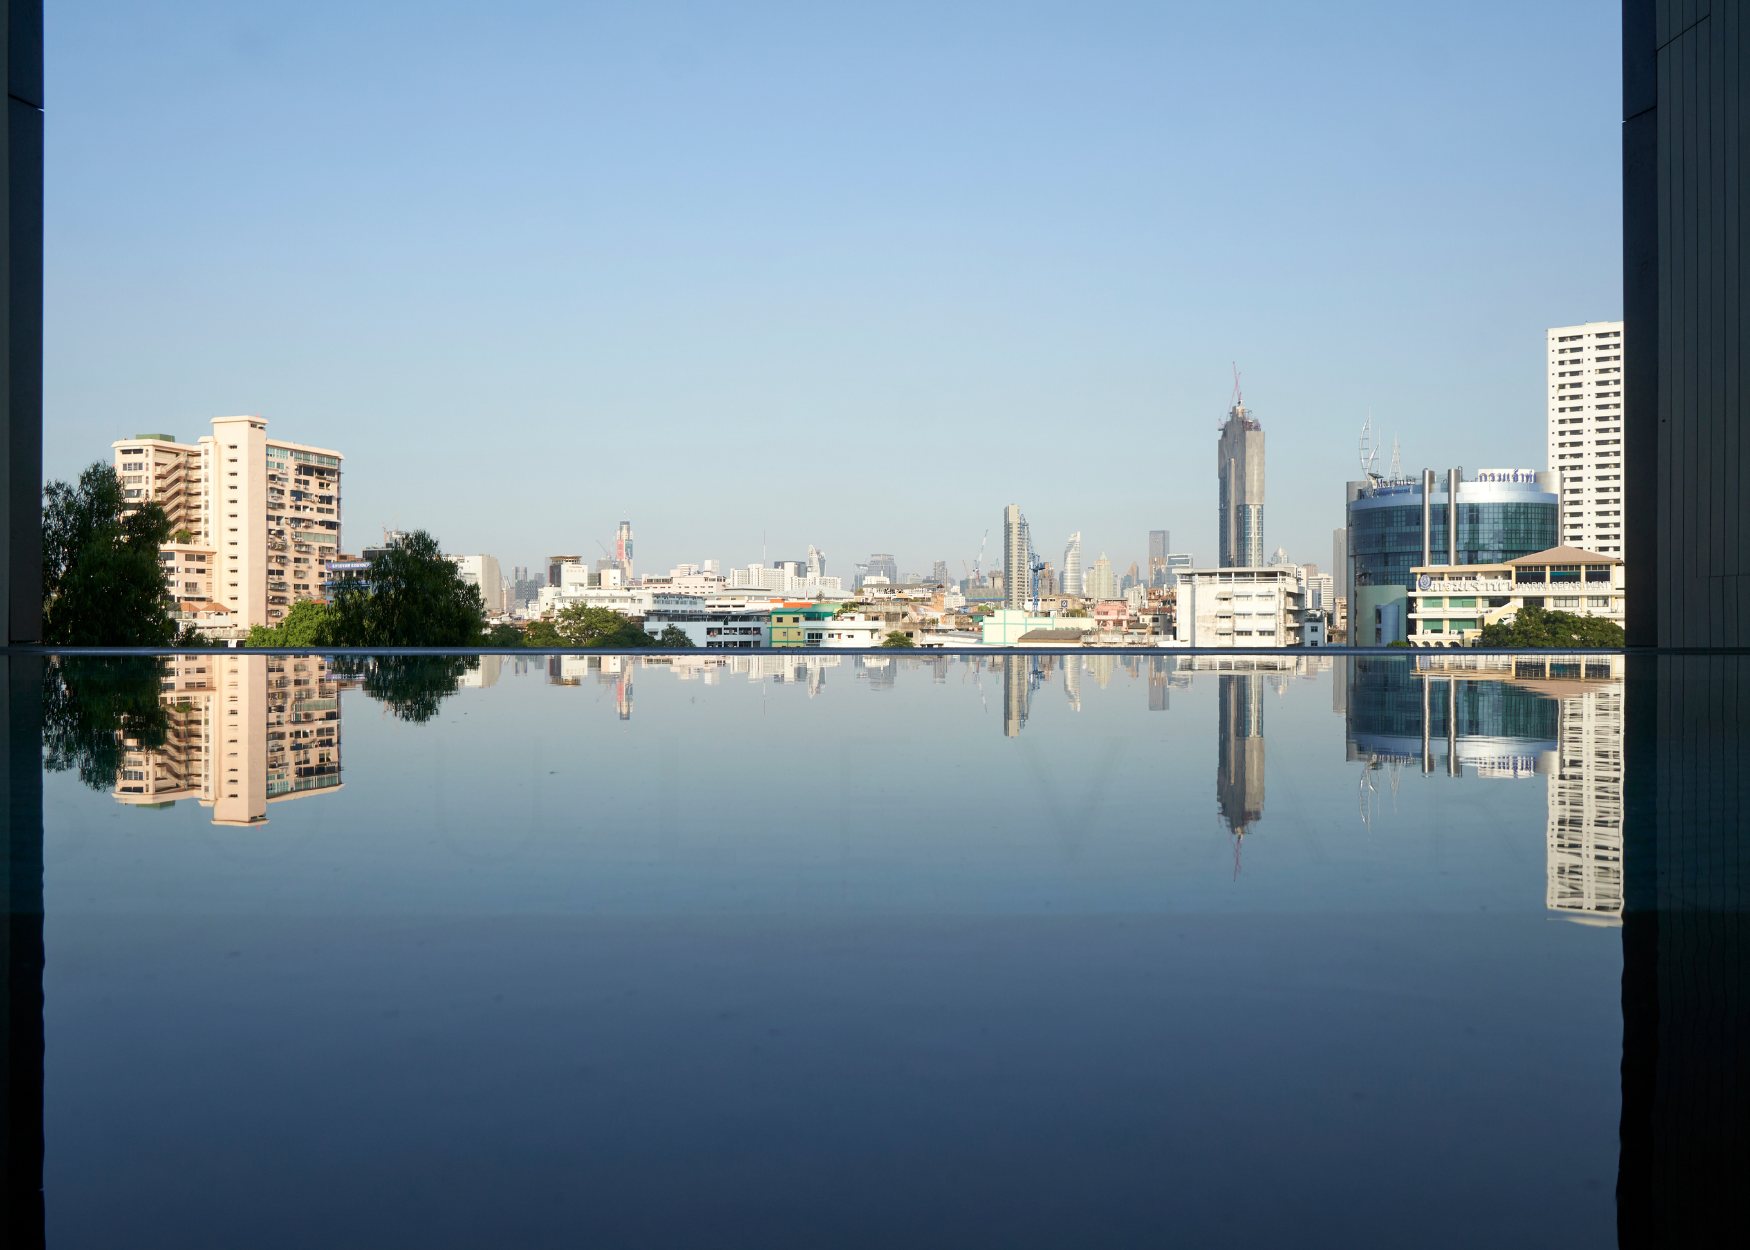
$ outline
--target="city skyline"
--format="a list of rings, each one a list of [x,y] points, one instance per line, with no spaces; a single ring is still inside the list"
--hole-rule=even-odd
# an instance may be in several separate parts
[[[1216,552],[1202,441],[1221,415],[1235,359],[1279,461],[1298,468],[1271,484],[1270,532],[1296,561],[1319,560],[1366,411],[1415,465],[1540,461],[1544,328],[1621,316],[1620,276],[1565,258],[1618,252],[1616,82],[1618,30],[1578,5],[1444,14],[1283,6],[1234,23],[1196,9],[1005,15],[1002,43],[966,14],[809,15],[762,5],[727,27],[703,11],[610,14],[507,7],[486,31],[433,19],[410,44],[403,24],[381,9],[239,14],[219,22],[172,4],[145,21],[123,5],[58,10],[46,70],[58,97],[47,136],[45,474],[70,479],[121,431],[203,428],[214,416],[249,412],[349,455],[353,538],[390,526],[431,529],[447,548],[532,566],[547,548],[591,551],[628,515],[639,527],[641,567],[755,559],[762,531],[773,554],[894,552],[908,572],[975,556],[993,501],[910,474],[889,486],[891,519],[874,529],[844,492],[870,431],[928,434],[942,462],[996,467],[1053,555],[1069,532],[1128,566],[1149,528],[1168,527],[1205,564]],[[1153,468],[1131,488],[1017,449],[1058,438],[1065,423],[1129,440]],[[687,491],[644,438],[608,460],[599,434],[648,428],[691,456]],[[808,430],[819,472],[788,475],[752,430]],[[1431,393],[1423,377],[1430,343],[1463,356],[1463,373]],[[1194,193],[1192,171],[1228,170],[1250,190],[1233,198]],[[1555,148],[1508,120],[1560,111],[1569,133]],[[566,489],[543,488],[555,459],[586,487],[587,525]],[[1263,89],[1234,96],[1219,65],[1260,64]],[[160,85],[149,65],[205,66]],[[1557,34],[1573,58],[1537,55]]]

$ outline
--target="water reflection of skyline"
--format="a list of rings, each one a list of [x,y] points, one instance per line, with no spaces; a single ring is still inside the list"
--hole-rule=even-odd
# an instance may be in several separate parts
[[[1345,716],[1347,758],[1370,770],[1414,768],[1421,773],[1491,780],[1547,779],[1546,905],[1550,910],[1609,923],[1623,912],[1624,659],[1620,655],[1564,658],[1433,653],[1414,657],[1346,657],[1333,686],[1334,707]]]
[[[151,750],[126,737],[114,794],[121,804],[157,808],[187,799],[212,809],[214,825],[249,825],[266,821],[268,805],[341,788],[341,692],[348,684],[337,678],[326,658],[231,655],[166,656],[158,665],[159,699],[167,718],[164,744]]]
[[[643,657],[623,654],[487,657],[425,679],[420,694],[439,699],[456,687],[490,689],[504,674],[542,671],[554,686],[596,684],[610,692],[618,719],[632,719],[637,673],[712,686],[730,679],[804,685],[811,699],[825,691],[829,670],[846,664],[872,692],[894,690],[902,671],[926,672],[939,685],[957,668],[1000,676],[1002,733],[1007,739],[1022,736],[1041,688],[1061,674],[1069,712],[1081,712],[1085,689],[1107,689],[1118,672],[1145,690],[1148,711],[1169,711],[1171,690],[1207,673],[1216,676],[1214,805],[1222,828],[1237,840],[1255,831],[1266,813],[1266,692],[1333,669],[1333,709],[1345,718],[1345,758],[1371,772],[1390,769],[1394,795],[1402,770],[1488,780],[1547,779],[1546,904],[1551,910],[1611,923],[1622,913],[1623,724],[1622,660],[1430,654],[1417,657],[1032,655],[1012,653],[988,656],[725,655]],[[155,808],[188,799],[212,810],[215,824],[246,825],[265,821],[269,804],[341,788],[342,693],[362,687],[395,703],[396,674],[371,673],[364,684],[321,656],[243,655],[166,657],[157,671],[166,723],[163,745],[151,749],[125,738],[113,792],[120,803]]]
[[[1744,1039],[1741,817],[1744,782],[1737,711],[1750,687],[1750,666],[1732,658],[1653,657],[1638,686],[1625,682],[1622,658],[1576,661],[1435,654],[1405,659],[1338,658],[1333,673],[1332,705],[1344,728],[1344,758],[1368,774],[1395,767],[1432,797],[1458,795],[1452,786],[1546,786],[1547,907],[1591,924],[1622,924],[1623,1092],[1618,1210],[1625,1225],[1670,1220],[1728,1184],[1741,1154],[1742,1099],[1734,1082]],[[652,657],[581,667],[590,680],[625,691],[628,715],[632,675],[717,684],[732,674],[820,693],[834,663],[870,676],[872,689],[917,693],[919,683],[1000,675],[1016,695],[1015,733],[1038,734],[1041,757],[1062,740],[1066,712],[1124,707],[1132,733],[1142,711],[1164,710],[1169,692],[1203,685],[1216,702],[1216,800],[1223,824],[1235,831],[1265,829],[1265,731],[1319,743],[1318,724],[1269,711],[1265,697],[1317,668],[1247,668],[1199,657],[1110,657],[1106,667],[1075,657],[984,657],[959,659],[896,657],[865,667],[857,656],[811,665],[803,657],[738,657],[741,663],[677,664]],[[147,752],[138,739],[121,740],[114,799],[138,806],[189,799],[210,807],[216,823],[260,824],[270,804],[340,790],[341,702],[369,689],[319,657],[183,657],[141,670],[166,716],[162,744]],[[546,657],[513,657],[459,676],[461,685],[489,688],[510,672],[546,679]],[[23,926],[18,946],[38,959],[20,963],[22,992],[40,1007],[41,938]],[[14,837],[41,829],[41,816],[15,806]],[[1639,822],[1625,831],[1625,790],[1640,785]],[[1034,702],[1061,670],[1067,703]],[[1473,818],[1458,827],[1480,847],[1496,833]],[[1307,803],[1291,791],[1277,796],[1278,820]],[[30,724],[15,698],[16,740],[29,743]],[[40,924],[40,846],[14,862],[37,865]],[[1207,750],[1200,724],[1189,749]],[[1520,823],[1521,845],[1536,832]]]

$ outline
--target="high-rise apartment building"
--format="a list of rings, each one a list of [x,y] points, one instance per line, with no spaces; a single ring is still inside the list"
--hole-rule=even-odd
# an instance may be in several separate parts
[[[1548,373],[1548,463],[1562,478],[1562,545],[1620,556],[1623,551],[1623,321],[1554,328],[1547,331]]]
[[[1085,598],[1097,600],[1113,600],[1119,597],[1117,581],[1111,563],[1106,554],[1102,553],[1089,569],[1083,580]]]
[[[1084,587],[1084,580],[1081,555],[1081,533],[1077,531],[1071,535],[1066,545],[1061,580],[1061,590],[1064,595],[1073,596],[1082,596]]]
[[[488,614],[497,615],[505,612],[508,608],[500,564],[496,558],[489,555],[452,555],[448,557],[457,567],[463,582],[479,587],[483,604]]]
[[[1006,505],[1004,512],[1004,607],[1014,609],[1024,609],[1031,594],[1031,548],[1027,523],[1018,505]]]
[[[1222,567],[1260,567],[1264,562],[1265,437],[1258,421],[1250,415],[1236,389],[1235,401],[1221,429],[1218,444],[1218,564]]]
[[[144,435],[111,444],[128,505],[158,501],[172,518],[172,540],[161,551],[179,605],[188,611],[206,599],[229,611],[234,626],[276,625],[294,602],[324,598],[325,566],[340,550],[342,453],[267,437],[267,420],[256,415],[214,418],[211,433],[186,446],[163,434]]]

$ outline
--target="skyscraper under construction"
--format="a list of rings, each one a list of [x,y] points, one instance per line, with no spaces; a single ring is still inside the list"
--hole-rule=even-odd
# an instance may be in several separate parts
[[[1245,409],[1236,376],[1233,404],[1222,427],[1218,443],[1219,516],[1218,520],[1219,566],[1224,567],[1254,567],[1264,565],[1263,517],[1265,485],[1265,436],[1258,421]]]
[[[1006,505],[1004,512],[1004,608],[1025,609],[1033,597],[1032,584],[1032,550],[1028,525],[1018,505]]]

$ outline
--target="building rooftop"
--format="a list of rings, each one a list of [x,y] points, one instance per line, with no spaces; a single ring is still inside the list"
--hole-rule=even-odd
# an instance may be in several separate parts
[[[1591,552],[1567,546],[1560,546],[1503,562],[1509,565],[1523,565],[1597,563],[1623,564],[1621,557]]]

